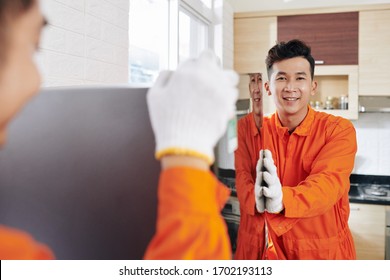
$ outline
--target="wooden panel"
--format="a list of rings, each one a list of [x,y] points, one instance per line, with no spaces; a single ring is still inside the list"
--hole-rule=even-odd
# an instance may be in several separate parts
[[[234,18],[247,18],[262,17],[279,16],[292,15],[315,14],[332,13],[351,12],[355,11],[357,12],[361,11],[378,10],[390,10],[390,4],[364,4],[362,5],[352,5],[332,7],[308,8],[291,9],[277,10],[272,10],[270,11],[266,10],[262,10],[250,12],[242,12],[234,13]]]
[[[359,16],[358,12],[348,12],[346,13],[316,14],[309,15],[283,16],[278,17],[277,22],[278,41],[287,41],[293,39],[301,39],[310,45],[312,49],[312,54],[315,60],[323,60],[326,65],[354,65],[358,64],[358,32]]]
[[[384,260],[385,250],[385,216],[386,206],[351,203],[351,208],[349,222],[349,226],[353,236],[357,254],[357,259],[364,260]]]
[[[235,70],[240,73],[249,73],[258,72],[265,73],[265,59],[269,49],[276,43],[276,17],[267,17],[265,18],[235,19],[234,24],[234,56],[235,60],[234,65]]]
[[[359,48],[359,95],[375,95],[390,96],[390,71],[388,70],[390,62],[390,57],[388,54],[390,47],[390,10],[384,10],[382,11],[366,11],[360,13]]]

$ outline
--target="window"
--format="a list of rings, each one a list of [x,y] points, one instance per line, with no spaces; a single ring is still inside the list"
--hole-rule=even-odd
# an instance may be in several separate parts
[[[190,57],[196,57],[203,49],[212,48],[212,10],[213,0],[131,0],[130,4],[129,27],[129,83],[150,83],[154,82],[160,70],[167,69],[175,69],[178,63]]]
[[[180,62],[190,57],[194,57],[198,56],[201,51],[209,47],[209,28],[210,24],[195,14],[184,8],[179,9],[179,62]]]
[[[129,83],[149,83],[155,80],[160,70],[168,68],[168,0],[132,0],[130,3],[129,28]]]

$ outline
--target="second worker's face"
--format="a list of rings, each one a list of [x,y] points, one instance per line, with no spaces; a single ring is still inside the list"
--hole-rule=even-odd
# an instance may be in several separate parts
[[[262,91],[263,86],[262,75],[261,73],[250,73],[249,76],[249,85],[250,97],[252,101],[252,109],[255,115],[261,115],[263,111],[262,106],[262,98],[263,89]]]

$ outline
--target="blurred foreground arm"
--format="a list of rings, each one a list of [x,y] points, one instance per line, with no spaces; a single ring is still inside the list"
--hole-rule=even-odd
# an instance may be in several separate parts
[[[177,72],[162,72],[154,85],[148,93],[147,99],[152,126],[156,140],[156,158],[161,159],[163,170],[160,177],[158,196],[159,203],[156,232],[145,253],[144,259],[231,259],[231,249],[226,225],[220,213],[221,209],[229,196],[229,190],[222,185],[209,170],[209,166],[214,160],[213,148],[226,129],[228,121],[235,113],[235,104],[238,94],[236,87],[239,78],[234,72],[222,70],[218,64],[215,55],[208,51],[202,54],[199,59],[187,61],[178,67]]]

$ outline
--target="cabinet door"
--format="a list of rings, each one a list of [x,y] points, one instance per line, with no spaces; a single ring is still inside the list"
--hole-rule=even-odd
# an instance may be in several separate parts
[[[389,81],[390,83],[390,71],[388,70],[390,62],[390,56],[388,55],[390,43],[390,10],[385,10],[381,11],[364,11],[360,12],[359,21],[360,21],[359,38],[359,95],[373,95],[390,96]]]
[[[265,17],[261,18],[239,18],[234,20],[234,69],[240,73],[249,73],[260,72],[266,75],[265,59],[269,50],[276,42],[276,17]]]
[[[350,205],[351,209],[350,213],[349,224],[354,240],[357,254],[357,259],[366,260],[384,260],[385,250],[385,211],[386,207],[381,205],[375,205],[352,203]]]
[[[310,45],[312,49],[312,55],[316,61],[323,61],[323,64],[330,65],[358,65],[358,40],[359,16],[358,12],[348,12],[346,13],[314,14],[290,16],[279,16],[277,22],[278,41],[287,41],[293,39],[301,39]]]

